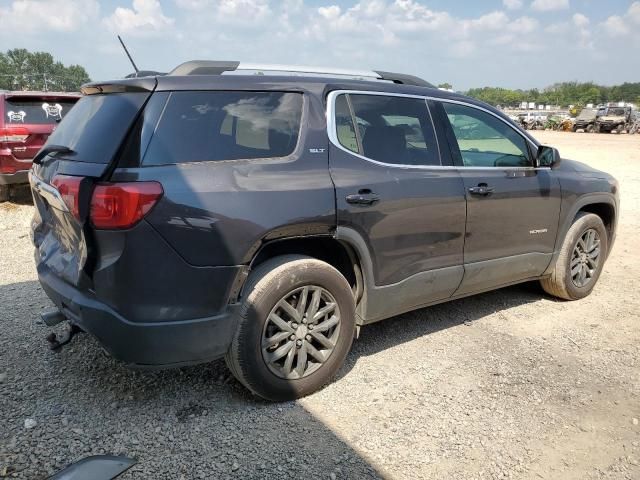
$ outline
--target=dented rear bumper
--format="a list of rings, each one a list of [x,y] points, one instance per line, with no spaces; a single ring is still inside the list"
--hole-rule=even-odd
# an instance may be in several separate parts
[[[154,367],[168,367],[202,363],[222,357],[227,351],[236,327],[236,305],[230,305],[221,313],[211,317],[188,320],[139,323],[130,321],[97,299],[90,291],[84,292],[68,284],[56,276],[44,265],[40,264],[38,268],[39,281],[48,296],[71,323],[94,336],[113,357],[130,365]]]

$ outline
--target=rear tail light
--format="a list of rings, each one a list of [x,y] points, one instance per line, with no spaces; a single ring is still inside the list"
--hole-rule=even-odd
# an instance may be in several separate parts
[[[79,197],[80,185],[84,177],[61,175],[55,175],[50,184],[57,189],[62,199],[71,213],[76,219],[80,219],[79,206]]]
[[[125,183],[102,183],[95,186],[91,199],[90,210],[90,219],[93,226],[100,229],[124,229],[132,227],[147,215],[164,193],[161,184],[157,182],[129,182]],[[80,191],[81,183],[85,177],[62,175],[55,175],[50,184],[57,189],[62,199],[70,212],[76,219],[80,220]]]
[[[23,142],[27,139],[30,134],[29,129],[22,127],[6,127],[4,128],[0,128],[0,142],[11,143]]]
[[[163,190],[161,184],[157,182],[131,182],[125,183],[99,184],[95,187],[91,201],[90,218],[94,227],[100,229],[124,229],[132,227],[147,215],[163,194]]]

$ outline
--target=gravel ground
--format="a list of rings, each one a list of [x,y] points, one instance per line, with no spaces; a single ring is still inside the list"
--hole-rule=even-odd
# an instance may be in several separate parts
[[[222,361],[173,371],[147,372],[129,370],[107,357],[91,337],[80,336],[58,354],[48,350],[44,338],[50,329],[39,323],[37,314],[51,305],[36,281],[28,230],[32,206],[8,203],[0,206],[0,387],[0,477],[39,479],[87,455],[108,453],[132,456],[140,460],[122,479],[258,478],[547,479],[640,479],[640,340],[639,315],[640,259],[636,242],[640,235],[640,136],[538,132],[541,140],[559,147],[565,157],[578,159],[612,172],[621,182],[623,210],[616,245],[594,294],[580,302],[566,303],[545,296],[536,284],[521,285],[403,315],[364,329],[337,380],[320,392],[297,402],[275,405],[253,399],[231,376]]]

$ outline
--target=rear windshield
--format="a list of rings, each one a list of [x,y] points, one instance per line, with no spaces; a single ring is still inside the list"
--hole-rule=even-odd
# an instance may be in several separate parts
[[[92,95],[81,98],[75,106],[64,119],[49,138],[47,145],[59,145],[67,147],[74,151],[73,155],[65,156],[66,159],[94,163],[109,163],[113,157],[149,94],[138,92],[136,93],[125,93]]]
[[[52,99],[48,100],[38,99],[30,99],[10,98],[5,100],[4,108],[5,114],[4,122],[8,124],[53,124],[62,120],[76,102],[76,99]]]
[[[278,92],[241,92],[183,91],[171,93],[143,160],[144,165],[158,165],[190,162],[283,157],[291,154],[296,147],[299,135],[302,107],[302,94]]]

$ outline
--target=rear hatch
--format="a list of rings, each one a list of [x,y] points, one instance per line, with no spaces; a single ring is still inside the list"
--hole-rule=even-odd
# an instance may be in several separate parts
[[[147,78],[102,85],[92,84],[82,90],[86,94],[60,123],[36,157],[29,176],[36,208],[32,225],[32,236],[36,250],[36,261],[38,268],[45,267],[54,274],[71,284],[79,286],[90,286],[90,279],[84,270],[91,252],[91,233],[88,223],[91,198],[98,183],[107,178],[127,137],[155,86],[155,79]]]
[[[4,100],[0,105],[0,112],[2,119],[0,123],[0,173],[14,173],[20,170],[28,170],[31,160],[44,144],[49,136],[56,126],[66,115],[78,100],[79,95],[15,94],[4,94]]]

